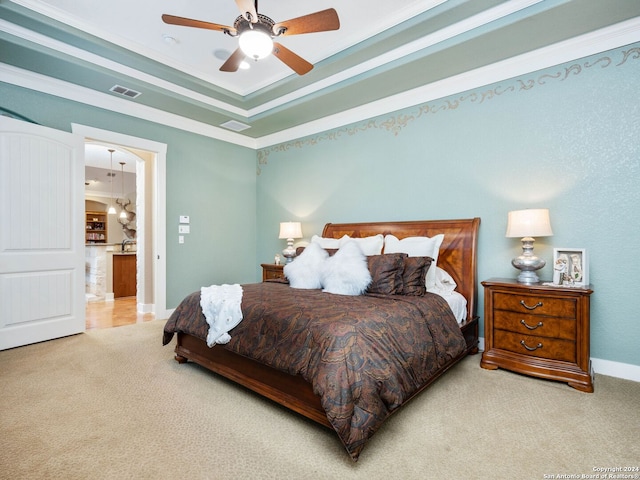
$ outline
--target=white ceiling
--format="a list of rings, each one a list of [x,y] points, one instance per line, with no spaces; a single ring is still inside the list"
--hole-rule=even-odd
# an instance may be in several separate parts
[[[161,19],[163,13],[231,26],[240,13],[234,0],[196,0],[150,1],[113,0],[105,1],[51,0],[14,0],[14,2],[46,16],[93,35],[244,97],[295,73],[273,56],[258,62],[249,61],[250,68],[233,73],[220,72],[219,68],[237,47],[237,39],[216,31],[165,24]],[[322,0],[303,2],[292,0],[260,0],[257,10],[277,22],[294,18],[329,8],[336,8],[341,24],[340,30],[286,37],[279,40],[283,45],[314,64],[434,7],[446,0],[352,0],[348,1]]]
[[[122,147],[96,142],[87,142],[85,145],[85,165],[96,168],[109,170],[113,169],[116,172],[120,172],[122,168],[125,172],[136,173],[136,161],[138,157]],[[109,149],[114,149],[112,158]],[[120,165],[121,161],[125,165]]]
[[[127,149],[120,146],[93,141],[86,141],[85,146],[85,193],[98,196],[110,195],[116,197],[122,197],[122,191],[126,195],[136,191],[136,178],[138,157]],[[114,150],[111,156],[110,148]],[[113,176],[108,175],[113,172]]]

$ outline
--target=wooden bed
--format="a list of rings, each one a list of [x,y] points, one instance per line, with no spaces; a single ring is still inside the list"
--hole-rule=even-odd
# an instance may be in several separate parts
[[[470,219],[373,223],[325,224],[322,237],[340,238],[345,234],[359,239],[381,233],[394,235],[399,239],[416,236],[432,237],[440,233],[444,234],[437,264],[451,275],[457,284],[456,290],[467,298],[467,320],[460,326],[466,343],[465,351],[442,368],[433,379],[421,387],[413,396],[428,386],[435,379],[468,354],[478,352],[477,283],[477,238],[480,218]],[[291,375],[220,347],[209,348],[204,341],[191,335],[178,332],[174,358],[181,363],[192,361],[296,412],[324,426],[331,428],[318,396],[314,393],[311,385],[300,376]]]

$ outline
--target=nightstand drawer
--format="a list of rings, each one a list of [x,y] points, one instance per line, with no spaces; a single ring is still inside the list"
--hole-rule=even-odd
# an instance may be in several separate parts
[[[508,294],[495,292],[493,299],[495,309],[539,315],[543,315],[572,318],[576,318],[576,300],[572,298],[555,298],[547,296],[528,295],[520,294]]]
[[[281,271],[267,270],[265,273],[265,280],[283,279],[285,274]]]
[[[514,312],[497,310],[494,314],[494,327],[498,329],[505,330],[520,334],[532,335],[564,339],[574,341],[576,337],[576,323],[575,319],[554,317],[539,315],[523,314],[518,312]]]
[[[495,348],[512,352],[528,356],[532,356],[561,361],[572,362],[576,362],[576,351],[575,342],[561,339],[553,339],[546,337],[520,334],[496,329],[494,333],[494,344]]]
[[[284,280],[285,276],[283,270],[284,266],[279,264],[278,265],[274,264],[261,264],[263,272],[263,276],[262,281],[277,280]]]

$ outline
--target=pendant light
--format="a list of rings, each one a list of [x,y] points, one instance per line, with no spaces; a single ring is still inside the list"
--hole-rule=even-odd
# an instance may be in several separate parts
[[[108,214],[115,214],[117,213],[115,208],[113,205],[113,176],[114,178],[113,169],[113,154],[115,150],[113,149],[107,149],[110,153],[110,170],[111,190],[111,194],[110,205],[108,210]]]
[[[121,166],[122,186],[121,192],[122,198],[122,209],[119,216],[122,220],[127,218],[127,214],[125,210],[125,205],[126,205],[125,201],[124,192],[124,168],[125,162],[119,162]]]

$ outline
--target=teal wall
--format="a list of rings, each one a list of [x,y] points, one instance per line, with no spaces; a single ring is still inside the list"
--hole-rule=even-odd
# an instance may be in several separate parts
[[[409,220],[481,217],[478,269],[480,280],[495,276],[514,277],[518,273],[509,262],[522,251],[519,239],[504,238],[508,211],[525,208],[549,208],[554,236],[536,240],[536,252],[548,262],[540,276],[550,279],[553,248],[587,248],[591,281],[594,289],[591,313],[591,356],[640,366],[640,328],[635,312],[636,295],[640,292],[640,269],[635,253],[640,235],[640,48],[638,44],[527,75],[332,131],[258,151],[257,213],[258,262],[269,262],[285,245],[277,238],[279,221],[301,220],[305,237],[320,233],[325,222]]]
[[[167,308],[174,308],[184,296],[206,285],[225,283],[244,283],[256,280],[256,196],[255,151],[187,132],[6,84],[0,82],[0,105],[45,126],[70,132],[72,122],[168,144],[166,161],[167,263]],[[185,244],[178,245],[179,215],[190,215],[191,233],[185,236]]]
[[[592,357],[640,366],[640,329],[634,314],[635,296],[640,290],[640,275],[635,254],[640,231],[640,98],[637,87],[640,82],[640,45],[636,45],[591,57],[342,128],[254,152],[249,149],[36,92],[0,83],[0,105],[47,126],[70,132],[72,122],[167,143],[167,308],[174,308],[185,295],[205,285],[220,283],[243,283],[259,280],[259,262],[269,262],[284,246],[278,235],[278,223],[287,220],[301,220],[305,237],[320,233],[325,222],[406,220],[481,217],[479,248],[479,278],[517,275],[509,261],[520,252],[520,240],[504,238],[508,210],[533,207],[549,207],[555,236],[536,240],[536,251],[551,264],[553,247],[587,248],[593,287],[591,325]],[[182,246],[177,243],[178,215],[191,215],[191,232]],[[549,265],[541,273],[547,278],[551,277]]]

